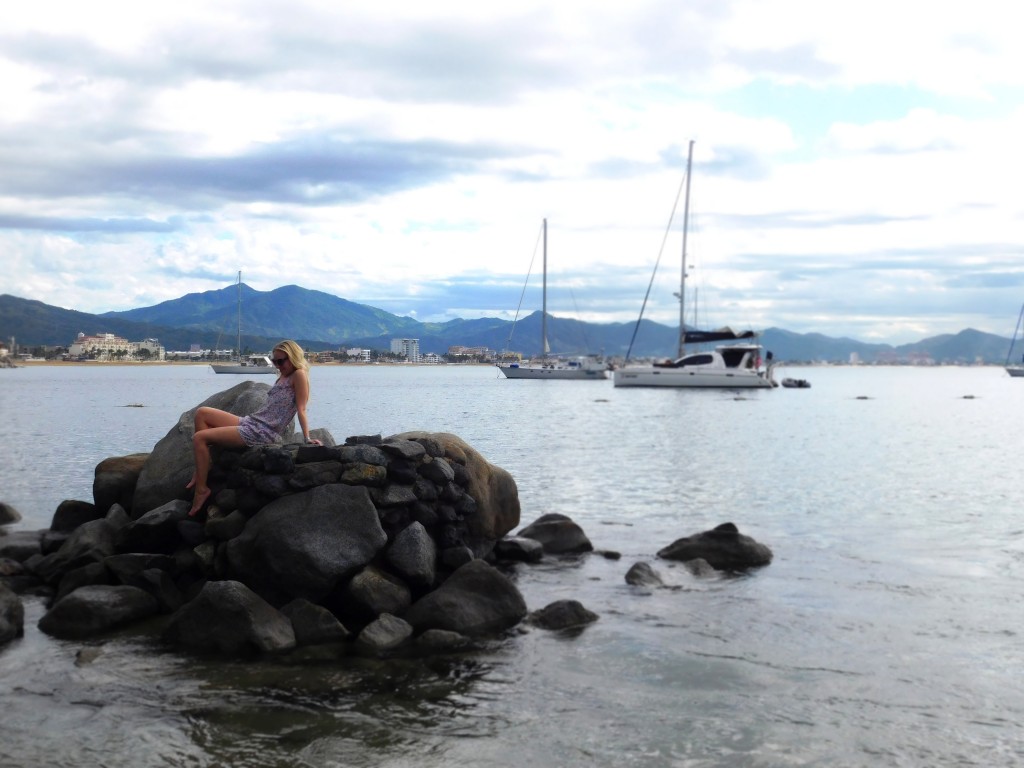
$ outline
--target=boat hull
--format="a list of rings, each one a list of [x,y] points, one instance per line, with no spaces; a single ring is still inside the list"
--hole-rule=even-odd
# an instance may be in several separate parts
[[[1005,369],[1009,376],[1014,377],[1024,377],[1024,366],[1006,366]]]
[[[732,389],[771,389],[774,385],[770,379],[752,370],[713,369],[707,370],[681,368],[679,369],[639,366],[619,369],[613,372],[613,382],[615,387],[647,387],[707,389],[711,388]]]
[[[276,373],[276,369],[272,368],[268,369],[262,366],[233,365],[229,364],[222,365],[214,364],[210,364],[216,374],[272,374]]]
[[[497,366],[506,378],[513,379],[583,380],[607,380],[607,369],[603,367],[569,366],[556,364],[542,365],[526,365],[513,364]]]

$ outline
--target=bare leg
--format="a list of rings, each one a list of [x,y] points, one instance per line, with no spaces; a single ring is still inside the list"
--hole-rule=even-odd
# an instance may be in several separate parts
[[[189,516],[194,516],[199,513],[211,495],[211,490],[207,484],[210,465],[210,444],[245,446],[237,426],[223,426],[221,427],[212,427],[196,432],[193,438],[195,465],[194,482],[190,484],[195,488],[192,506],[189,512]]]
[[[225,411],[205,406],[197,408],[194,418],[195,433],[215,428],[237,426],[240,421],[239,417]],[[194,488],[198,479],[195,470],[185,489]]]

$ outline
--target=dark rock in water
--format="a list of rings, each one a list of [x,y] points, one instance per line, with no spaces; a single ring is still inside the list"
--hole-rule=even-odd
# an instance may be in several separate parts
[[[665,585],[660,575],[650,564],[641,561],[634,564],[627,572],[625,578],[626,583],[633,586],[659,587]]]
[[[382,655],[398,648],[410,640],[413,634],[413,629],[406,621],[385,612],[361,631],[357,639],[357,647],[366,654]]]
[[[330,644],[343,642],[348,638],[349,632],[330,611],[305,599],[299,598],[282,607],[280,612],[291,620],[296,641],[299,646]]]
[[[115,585],[114,576],[107,568],[103,562],[94,562],[68,572],[60,580],[54,599],[58,601],[80,587],[95,585]]]
[[[683,565],[692,575],[699,577],[714,576],[717,572],[707,561],[702,558],[685,561]]]
[[[40,630],[55,637],[69,639],[90,637],[156,614],[158,610],[158,603],[150,594],[136,587],[121,585],[117,586],[93,585],[79,588],[56,602],[38,623]]]
[[[520,592],[508,578],[478,558],[459,568],[439,587],[418,600],[402,617],[418,631],[429,629],[444,629],[471,637],[500,632],[518,624],[526,614],[526,604]]]
[[[598,615],[588,610],[579,602],[575,600],[559,600],[548,605],[541,609],[530,614],[529,619],[530,623],[541,628],[551,630],[560,630],[581,627],[598,620]]]
[[[542,544],[545,552],[551,554],[573,554],[593,551],[593,545],[580,527],[569,517],[559,514],[544,514],[534,522],[518,532],[518,536],[537,540]]]
[[[139,476],[148,457],[149,453],[137,453],[125,456],[107,458],[97,465],[94,472],[93,493],[94,503],[98,511],[105,515],[114,504],[118,504],[130,514],[135,491]]]
[[[535,539],[518,536],[508,536],[497,542],[494,549],[494,555],[501,560],[536,563],[542,560],[544,552],[544,545]]]
[[[58,507],[53,516],[50,527],[50,531],[69,533],[85,523],[105,517],[106,510],[99,511],[94,504],[85,501],[65,500]]]
[[[427,654],[450,653],[466,649],[472,645],[472,641],[468,638],[455,632],[435,629],[431,629],[424,632],[415,639],[416,649]]]
[[[685,561],[703,559],[717,570],[739,570],[766,565],[771,562],[773,555],[768,547],[739,532],[733,523],[724,523],[714,529],[679,539],[657,553],[659,557],[670,560]]]
[[[0,525],[5,525],[17,522],[19,522],[22,518],[21,514],[12,506],[4,502],[0,502]]]
[[[172,616],[163,636],[170,644],[199,652],[241,655],[281,652],[295,648],[296,642],[291,620],[238,581],[207,582],[196,598],[187,603]]]
[[[132,516],[137,517],[168,502],[180,499],[190,502],[193,492],[185,487],[194,471],[192,441],[195,411],[201,406],[208,406],[224,410],[239,416],[251,414],[264,405],[270,385],[261,382],[245,381],[227,390],[215,394],[201,404],[181,414],[177,423],[156,445],[145,462],[139,475],[131,507]],[[290,425],[283,438],[283,442],[289,442],[294,434],[294,427]]]
[[[74,530],[67,539],[55,553],[44,556],[33,565],[33,571],[45,582],[55,585],[66,572],[94,562],[100,562],[108,556],[114,554],[115,546],[115,530],[108,521],[100,519],[85,523]]]
[[[373,559],[388,541],[365,488],[334,484],[280,498],[270,503],[251,519],[242,534],[227,543],[230,577],[249,585],[259,593],[284,602],[302,596],[316,603],[329,595],[343,578],[349,577]]]
[[[24,608],[20,598],[0,580],[0,646],[16,638],[23,636]]]
[[[15,531],[0,534],[0,558],[10,558],[22,563],[33,555],[42,553],[41,541],[44,532],[40,530],[34,531]]]
[[[348,583],[341,602],[356,619],[364,623],[376,616],[386,613],[397,615],[402,614],[412,604],[412,596],[409,586],[396,576],[371,565],[358,572]]]

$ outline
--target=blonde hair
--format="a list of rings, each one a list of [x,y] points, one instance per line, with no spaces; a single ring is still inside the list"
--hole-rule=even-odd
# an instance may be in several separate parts
[[[309,364],[305,357],[304,352],[300,346],[294,341],[290,340],[285,340],[276,345],[273,349],[273,352],[281,351],[287,356],[293,367],[297,370],[302,370],[309,371]]]

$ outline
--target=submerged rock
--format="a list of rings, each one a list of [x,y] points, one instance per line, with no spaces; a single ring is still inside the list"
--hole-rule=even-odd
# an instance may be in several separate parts
[[[566,515],[552,513],[543,515],[531,524],[518,532],[518,536],[535,540],[541,543],[545,552],[551,554],[575,554],[593,551],[593,546],[580,526]]]
[[[741,534],[733,523],[724,523],[711,530],[691,535],[677,540],[657,553],[658,557],[670,560],[686,561],[702,559],[717,570],[740,570],[769,564],[773,556],[772,551],[766,546],[745,535]]]

